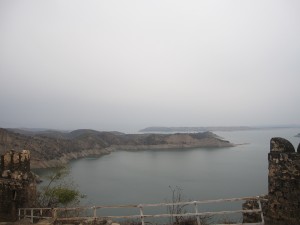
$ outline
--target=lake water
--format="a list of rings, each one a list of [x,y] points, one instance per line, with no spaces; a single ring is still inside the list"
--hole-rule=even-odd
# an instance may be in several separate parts
[[[213,132],[233,143],[249,143],[230,148],[204,148],[177,150],[147,151],[135,152],[120,151],[98,158],[91,158],[76,160],[71,163],[71,175],[74,181],[78,186],[80,191],[88,196],[82,202],[83,205],[101,205],[124,204],[153,203],[165,202],[166,200],[171,198],[171,192],[169,186],[181,188],[185,199],[200,200],[239,197],[255,196],[267,193],[268,171],[268,164],[267,155],[270,150],[270,139],[273,137],[283,137],[291,141],[295,148],[299,145],[300,138],[294,137],[300,130],[300,129],[274,129],[270,130],[236,131],[232,132]]]

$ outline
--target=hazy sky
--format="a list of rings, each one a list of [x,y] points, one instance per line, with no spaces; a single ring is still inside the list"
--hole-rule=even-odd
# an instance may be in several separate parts
[[[67,129],[90,128],[100,130],[134,131],[149,126],[201,126],[234,125],[300,124],[300,0],[209,0],[205,1],[159,0],[99,0],[95,1],[63,0],[28,1],[0,0],[0,127],[35,127]]]

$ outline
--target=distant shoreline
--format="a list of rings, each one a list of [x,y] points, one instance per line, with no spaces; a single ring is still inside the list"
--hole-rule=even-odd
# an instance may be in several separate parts
[[[86,129],[75,130],[70,132],[62,132],[50,130],[44,131],[32,131],[17,129],[0,129],[0,154],[10,150],[21,150],[26,149],[31,151],[31,168],[46,168],[57,167],[68,163],[72,160],[93,156],[101,157],[115,151],[132,151],[177,149],[204,148],[215,148],[234,147],[236,145],[226,140],[211,132],[186,133],[166,134],[126,134],[118,132],[103,132],[94,130]]]
[[[83,150],[79,152],[73,152],[64,154],[64,156],[57,159],[47,160],[41,160],[34,158],[31,159],[31,166],[33,169],[50,168],[54,168],[59,165],[68,164],[70,161],[79,159],[94,156],[92,157],[98,158],[103,156],[108,155],[114,152],[123,151],[131,152],[148,151],[171,150],[169,151],[176,150],[186,150],[198,148],[225,148],[234,147],[238,145],[244,145],[249,143],[235,144],[226,141],[222,142],[211,142],[200,144],[169,144],[147,145],[121,145],[111,146],[107,148],[103,149],[93,149]]]
[[[239,131],[260,130],[264,130],[281,129],[296,128],[300,128],[300,125],[287,125],[285,126],[217,126],[197,127],[165,127],[161,126],[147,127],[143,129],[139,130],[139,132],[146,133],[152,133],[150,132],[157,133],[176,133],[174,132],[185,133],[204,132],[211,131],[209,132],[222,131]]]

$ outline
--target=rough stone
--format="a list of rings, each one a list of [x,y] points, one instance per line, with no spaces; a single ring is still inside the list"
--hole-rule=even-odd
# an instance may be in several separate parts
[[[0,221],[13,221],[17,219],[17,212],[18,208],[23,207],[30,207],[35,198],[36,190],[36,185],[35,180],[33,175],[30,171],[30,153],[28,150],[24,150],[21,152],[10,151],[1,156],[0,173]]]
[[[287,140],[283,138],[277,137],[273,137],[270,142],[271,148],[271,152],[295,152],[294,146]]]
[[[261,200],[262,208],[266,225],[300,225],[300,158],[299,145],[296,153],[292,144],[288,141],[282,138],[272,138],[270,142],[270,152],[268,155],[269,168],[268,179],[268,195],[262,197]],[[248,223],[261,221],[258,214],[243,213],[243,221]],[[258,207],[256,201],[246,201],[243,205],[243,209],[253,209]]]
[[[42,225],[51,225],[55,224],[55,220],[52,218],[48,219],[44,219],[40,220],[35,224]]]
[[[11,171],[9,170],[4,170],[2,173],[2,178],[10,178],[11,174]]]
[[[257,213],[243,213],[243,223],[257,223],[261,221],[261,215]],[[256,200],[249,200],[242,204],[243,211],[244,210],[249,210],[258,209],[259,207],[259,206]]]
[[[272,138],[270,146],[271,146],[270,152],[268,156],[269,165],[268,184],[268,201],[264,209],[264,213],[268,219],[274,223],[281,222],[281,224],[300,224],[300,156],[299,151],[295,152],[293,145],[285,139],[281,138]]]
[[[14,223],[11,224],[15,225],[32,225],[31,220],[28,218],[24,218]]]

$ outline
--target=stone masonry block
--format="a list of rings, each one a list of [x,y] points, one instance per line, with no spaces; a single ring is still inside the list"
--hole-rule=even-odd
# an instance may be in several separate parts
[[[277,137],[273,137],[270,142],[271,148],[271,152],[295,152],[294,146],[287,140],[283,138]]]

